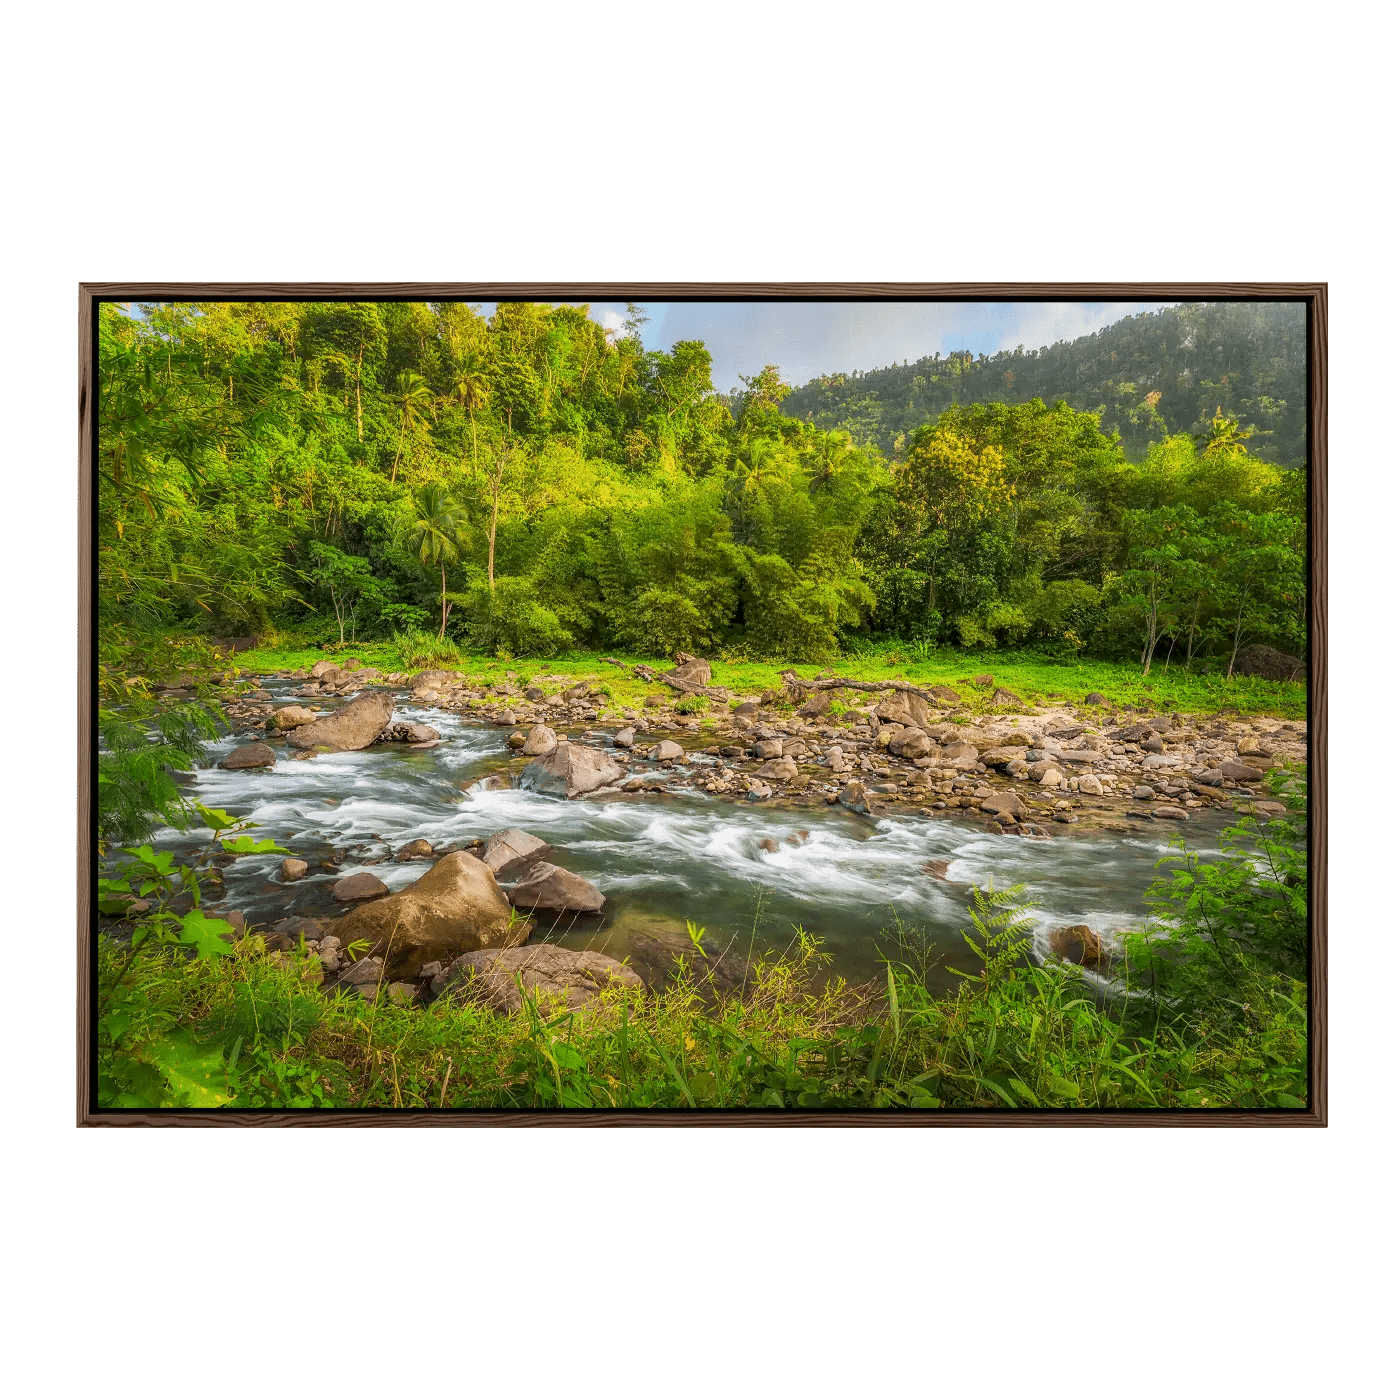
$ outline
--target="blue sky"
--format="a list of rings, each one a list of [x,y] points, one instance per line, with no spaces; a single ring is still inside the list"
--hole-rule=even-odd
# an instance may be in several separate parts
[[[753,375],[770,363],[778,365],[785,381],[798,387],[820,374],[873,369],[939,352],[966,351],[989,354],[1021,345],[1030,350],[1089,334],[1117,320],[1167,303],[1043,302],[885,302],[680,302],[643,304],[648,319],[642,334],[647,350],[668,350],[679,340],[703,340],[712,353],[714,387],[725,392],[738,387],[740,375]],[[592,302],[591,316],[608,329],[620,329],[626,317],[625,303]],[[495,303],[476,303],[489,316]]]
[[[875,302],[682,302],[642,304],[649,318],[642,332],[645,348],[669,350],[677,340],[701,339],[712,351],[714,387],[724,392],[739,386],[739,375],[753,375],[769,363],[778,364],[785,382],[798,386],[823,373],[869,370],[931,354],[964,350],[988,354],[1022,345],[1029,350],[1088,334],[1125,317],[1166,303]],[[592,303],[592,317],[608,328],[620,328],[626,316],[624,303]],[[495,304],[481,306],[489,315]]]

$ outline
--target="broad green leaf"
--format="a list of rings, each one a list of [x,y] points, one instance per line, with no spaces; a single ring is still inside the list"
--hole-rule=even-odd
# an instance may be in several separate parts
[[[224,936],[234,933],[232,926],[222,919],[209,917],[197,909],[186,914],[181,921],[180,943],[193,947],[200,958],[214,958],[229,955],[231,950]]]
[[[127,1007],[119,1006],[110,1011],[101,1019],[101,1023],[113,1043],[117,1042],[129,1027],[131,1016],[131,1012]]]
[[[178,1106],[205,1108],[220,1107],[232,1100],[233,1095],[229,1092],[222,1048],[218,1045],[198,1045],[187,1032],[178,1031],[144,1048],[146,1057],[161,1070]]]
[[[236,838],[222,840],[224,851],[234,854],[262,854],[267,853],[290,854],[292,853],[271,839],[256,841],[248,835],[241,835]]]

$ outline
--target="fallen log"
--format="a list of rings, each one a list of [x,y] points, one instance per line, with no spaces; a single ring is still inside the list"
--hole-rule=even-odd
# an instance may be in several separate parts
[[[780,677],[787,686],[803,690],[819,690],[850,689],[869,692],[877,692],[883,690],[894,690],[912,693],[921,697],[930,704],[939,705],[943,703],[936,696],[906,681],[894,680],[879,682],[858,681],[839,677],[814,680],[803,680],[790,670],[779,673]]]

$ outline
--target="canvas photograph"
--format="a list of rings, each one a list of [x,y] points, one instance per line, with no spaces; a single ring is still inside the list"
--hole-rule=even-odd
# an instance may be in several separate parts
[[[939,289],[402,291],[286,289],[94,292],[83,324],[87,839],[80,888],[80,1117],[106,1122],[307,1120],[909,1123],[1323,1121],[1317,771],[1320,761],[1319,513],[1325,465],[1324,299],[1297,289],[967,295]]]

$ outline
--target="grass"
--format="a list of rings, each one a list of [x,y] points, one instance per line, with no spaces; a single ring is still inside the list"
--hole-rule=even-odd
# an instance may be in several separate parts
[[[1250,998],[1258,1008],[1238,1022],[1201,1027],[1184,1018],[1135,1026],[1126,1016],[1130,1003],[1105,1006],[1073,965],[1029,966],[1015,894],[976,897],[971,921],[983,970],[949,996],[928,991],[915,932],[896,924],[883,988],[855,988],[825,975],[825,958],[816,941],[798,931],[795,952],[762,960],[752,969],[744,994],[716,1000],[690,979],[662,993],[611,990],[587,1013],[555,1014],[528,1003],[509,1017],[447,998],[419,1010],[342,994],[329,1000],[305,983],[311,957],[265,957],[256,938],[242,939],[231,956],[187,961],[169,948],[146,953],[128,975],[120,1025],[99,1022],[99,1084],[104,1106],[189,1106],[249,1108],[954,1108],[1299,1108],[1306,1095],[1306,1006],[1302,985],[1282,979]],[[99,945],[99,980],[110,981],[127,952],[105,938]]]
[[[964,698],[967,713],[988,713],[992,688],[974,686],[971,679],[984,673],[1031,704],[1080,703],[1091,691],[1103,694],[1112,705],[1153,712],[1212,713],[1231,708],[1245,714],[1301,720],[1306,714],[1306,691],[1302,683],[1269,681],[1254,677],[1189,674],[1178,668],[1156,668],[1145,678],[1133,664],[1079,659],[1060,661],[1029,652],[971,653],[948,647],[921,659],[893,648],[843,657],[825,666],[805,665],[790,667],[806,680],[829,673],[865,681],[900,679],[922,686],[949,685]],[[567,685],[589,678],[608,688],[614,706],[639,709],[646,696],[666,692],[666,687],[639,680],[630,669],[639,662],[661,671],[673,664],[669,659],[610,653],[570,653],[545,660],[472,655],[430,664],[457,670],[474,682],[497,684],[511,672],[524,684],[538,676],[567,676]],[[266,646],[232,657],[232,664],[248,674],[308,667],[321,660],[352,657],[387,672],[422,669],[390,642],[369,642],[328,651],[305,645]],[[741,695],[757,697],[781,686],[782,663],[719,659],[712,661],[714,683]],[[605,654],[624,664],[620,669],[601,660]]]

